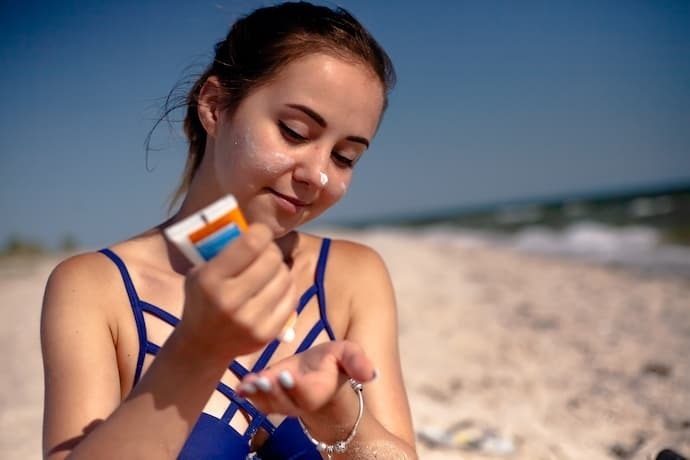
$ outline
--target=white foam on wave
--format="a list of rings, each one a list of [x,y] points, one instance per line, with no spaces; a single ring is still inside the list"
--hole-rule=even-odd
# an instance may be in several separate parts
[[[559,230],[537,225],[526,227],[520,231],[510,234],[440,225],[414,230],[403,230],[404,233],[413,234],[425,241],[446,246],[467,248],[487,246],[501,246],[525,252],[556,256],[571,257],[596,263],[613,264],[652,271],[669,272],[690,276],[690,247],[671,245],[664,243],[659,232],[652,228],[640,226],[615,227],[595,222],[578,222]]]
[[[611,264],[653,272],[673,273],[690,278],[690,247],[666,244],[658,231],[650,227],[638,226],[615,227],[592,221],[579,221],[559,230],[537,225],[529,226],[515,233],[507,234],[496,231],[461,228],[448,224],[441,224],[417,228],[401,227],[376,227],[349,233],[348,237],[379,248],[402,241],[407,245],[419,241],[445,247],[470,248],[493,246],[505,247],[519,251],[561,257],[570,257],[596,263]]]
[[[579,222],[560,230],[554,230],[541,227],[529,227],[503,240],[503,244],[518,250],[543,254],[568,256],[600,263],[614,264],[654,271],[673,272],[684,275],[690,275],[690,248],[682,246],[665,244],[659,232],[653,228],[638,226],[614,227],[594,222]]]
[[[518,249],[540,252],[551,252],[559,254],[568,254],[576,256],[591,257],[604,260],[617,258],[632,253],[648,253],[655,250],[660,245],[660,236],[656,230],[643,227],[632,227],[616,228],[594,222],[584,222],[571,225],[560,231],[551,230],[541,227],[529,227],[517,233],[512,239],[512,246]]]

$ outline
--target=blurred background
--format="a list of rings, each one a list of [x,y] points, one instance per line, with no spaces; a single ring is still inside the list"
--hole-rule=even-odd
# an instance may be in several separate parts
[[[401,355],[422,459],[473,459],[501,456],[517,459],[649,459],[663,447],[673,447],[690,457],[690,201],[690,4],[687,0],[473,1],[353,1],[341,2],[369,28],[393,58],[399,77],[379,134],[357,168],[348,195],[313,226],[373,246],[387,261],[399,302]],[[0,457],[15,460],[39,457],[43,383],[38,334],[41,298],[49,272],[67,252],[102,248],[165,220],[169,197],[179,179],[187,153],[178,112],[152,133],[150,151],[144,145],[169,92],[202,71],[233,20],[268,2],[244,0],[188,1],[4,1],[0,3],[0,300],[4,379],[0,383]]]
[[[547,232],[527,233],[531,246],[572,244],[573,239],[611,245],[626,241],[668,241],[687,244],[690,179],[690,2],[672,1],[489,2],[469,1],[395,2],[348,1],[343,3],[373,32],[392,57],[400,77],[383,124],[371,149],[357,167],[354,181],[346,198],[321,219],[320,224],[447,223],[512,230],[546,226]],[[229,0],[192,2],[59,2],[11,1],[2,3],[0,57],[4,69],[0,91],[0,246],[9,251],[19,248],[101,247],[132,235],[166,218],[168,199],[181,174],[186,147],[177,113],[155,131],[148,154],[143,144],[160,113],[164,98],[179,82],[197,74],[210,60],[213,44],[224,37],[230,23],[252,9],[271,2]],[[600,226],[571,227],[571,222],[599,222],[618,227],[634,223],[657,231],[631,235]]]

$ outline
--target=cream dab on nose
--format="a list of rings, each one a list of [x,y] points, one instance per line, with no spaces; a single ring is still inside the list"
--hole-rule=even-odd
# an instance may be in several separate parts
[[[320,182],[322,186],[325,186],[328,182],[328,177],[325,172],[320,172]]]

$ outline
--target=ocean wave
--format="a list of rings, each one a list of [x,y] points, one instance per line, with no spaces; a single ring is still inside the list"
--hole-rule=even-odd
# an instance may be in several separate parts
[[[429,227],[419,233],[424,239],[447,245],[470,247],[489,245],[505,247],[523,252],[553,256],[568,257],[591,262],[640,269],[645,271],[671,273],[690,277],[690,248],[685,246],[666,244],[658,230],[642,226],[630,226],[618,227],[595,222],[577,222],[560,229],[555,229],[539,225],[527,226],[513,233],[503,233],[491,230],[479,230],[440,225]]]

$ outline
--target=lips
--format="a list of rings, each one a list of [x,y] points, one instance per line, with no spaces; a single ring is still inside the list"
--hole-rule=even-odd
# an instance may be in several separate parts
[[[280,205],[288,211],[295,212],[299,211],[310,204],[309,202],[302,200],[298,199],[298,198],[280,193],[273,189],[268,189],[271,193],[277,200]]]

